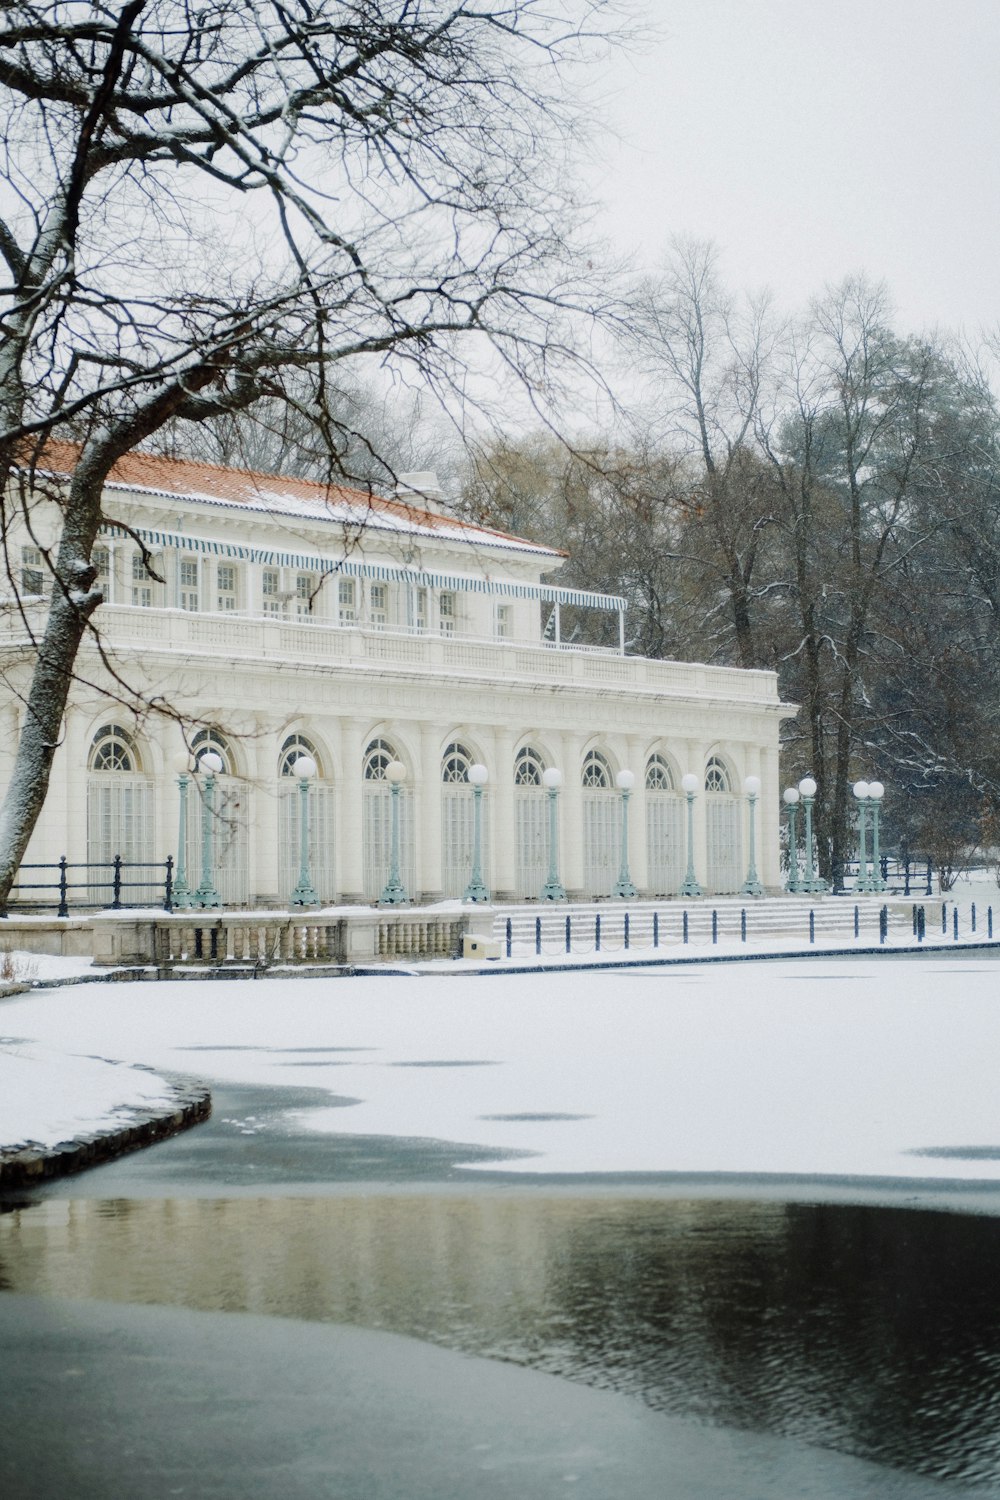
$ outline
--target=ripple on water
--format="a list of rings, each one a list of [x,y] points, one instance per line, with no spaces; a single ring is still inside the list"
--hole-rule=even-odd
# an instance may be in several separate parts
[[[657,1410],[795,1438],[944,1480],[1000,1484],[1000,1302],[995,1291],[1000,1222],[988,1217],[869,1207],[555,1196],[507,1191],[463,1195],[426,1192],[342,1197],[94,1200],[54,1198],[0,1217],[0,1284],[17,1291],[257,1312],[387,1329],[637,1397]]]

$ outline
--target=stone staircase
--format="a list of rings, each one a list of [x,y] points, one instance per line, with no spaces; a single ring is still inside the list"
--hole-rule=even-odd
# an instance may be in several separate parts
[[[652,950],[680,945],[732,947],[733,943],[759,947],[858,942],[860,946],[877,946],[880,940],[880,912],[886,908],[890,943],[912,939],[914,905],[924,904],[928,936],[941,932],[941,901],[933,899],[922,903],[888,895],[882,896],[783,896],[758,898],[722,897],[691,900],[573,903],[533,903],[494,907],[493,936],[505,953],[510,922],[511,956],[536,954],[540,934],[542,954]]]

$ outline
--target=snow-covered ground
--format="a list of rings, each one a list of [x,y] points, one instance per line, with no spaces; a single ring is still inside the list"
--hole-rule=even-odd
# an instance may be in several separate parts
[[[156,1079],[93,1058],[211,1081],[321,1088],[357,1103],[304,1111],[298,1122],[320,1132],[431,1138],[536,1154],[502,1163],[518,1173],[648,1172],[790,1174],[1000,1180],[1000,1092],[995,1083],[1000,1044],[1000,959],[952,952],[922,959],[813,959],[623,971],[477,977],[460,973],[317,980],[87,984],[20,995],[0,1003],[0,1143],[60,1140],[127,1103],[147,1104]]]

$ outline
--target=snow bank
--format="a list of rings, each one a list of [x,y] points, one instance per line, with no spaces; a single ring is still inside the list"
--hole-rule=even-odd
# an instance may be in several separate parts
[[[361,1100],[357,1106],[305,1111],[298,1123],[322,1132],[426,1137],[536,1154],[503,1166],[522,1173],[640,1172],[814,1174],[1000,1180],[1000,1102],[994,1081],[1000,1041],[996,959],[943,954],[918,960],[805,960],[633,972],[473,976],[364,977],[324,980],[87,985],[15,997],[0,1005],[1,1030],[26,1039],[22,1047],[0,1051],[0,1141],[59,1138],[156,1085],[118,1068],[90,1075],[85,1052],[211,1080],[323,1088]],[[34,1076],[29,1060],[46,1065]]]

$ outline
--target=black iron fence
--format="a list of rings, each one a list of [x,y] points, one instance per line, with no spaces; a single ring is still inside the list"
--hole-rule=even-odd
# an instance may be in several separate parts
[[[109,863],[70,863],[64,855],[54,864],[22,864],[5,907],[0,908],[0,917],[6,917],[10,911],[43,911],[54,909],[57,916],[67,917],[72,909],[120,909],[153,906],[172,911],[174,864],[172,855],[161,862],[133,862],[116,855]],[[42,878],[47,871],[55,878]]]

